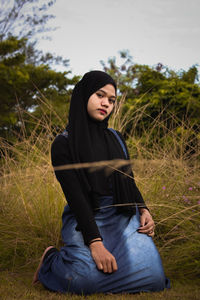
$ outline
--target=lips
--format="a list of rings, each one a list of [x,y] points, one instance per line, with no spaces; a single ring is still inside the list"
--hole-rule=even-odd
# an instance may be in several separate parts
[[[103,109],[98,109],[101,113],[106,114],[107,114],[107,111]]]

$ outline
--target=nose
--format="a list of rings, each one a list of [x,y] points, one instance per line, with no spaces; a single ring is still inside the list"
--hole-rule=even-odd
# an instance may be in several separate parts
[[[101,106],[109,107],[109,102],[107,97],[104,97],[102,100],[101,104],[103,105]]]

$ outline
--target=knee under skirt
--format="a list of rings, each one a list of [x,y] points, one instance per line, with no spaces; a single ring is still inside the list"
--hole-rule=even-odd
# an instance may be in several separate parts
[[[50,290],[65,293],[72,293],[84,295],[95,293],[131,293],[155,291],[159,291],[170,287],[170,282],[165,276],[160,256],[152,238],[144,234],[138,233],[137,229],[140,225],[138,208],[136,215],[130,217],[116,212],[116,208],[112,206],[112,196],[101,197],[100,204],[101,209],[95,214],[95,219],[102,237],[104,245],[114,256],[117,262],[118,270],[112,274],[104,273],[98,270],[91,256],[89,248],[84,243],[81,232],[76,230],[77,223],[73,214],[67,204],[64,210],[62,220],[63,220],[62,235],[64,246],[58,251],[52,253],[45,259],[39,272],[38,279],[44,286]]]

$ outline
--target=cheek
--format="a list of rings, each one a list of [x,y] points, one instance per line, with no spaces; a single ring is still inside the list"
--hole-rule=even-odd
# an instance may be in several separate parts
[[[96,96],[97,95],[92,95],[89,99],[88,101],[87,108],[91,109],[95,107],[97,105],[98,101],[98,100]]]
[[[110,113],[114,110],[114,105],[113,105],[112,106],[111,105],[109,109]]]
[[[91,108],[91,104],[89,103],[88,102],[87,108],[87,112],[90,116],[92,109]]]
[[[97,103],[96,98],[92,97],[88,100],[87,108],[87,112],[91,118],[92,117],[94,116],[94,113],[96,109]]]
[[[91,110],[93,106],[93,102],[92,99],[89,99],[87,105],[87,110],[90,111]]]

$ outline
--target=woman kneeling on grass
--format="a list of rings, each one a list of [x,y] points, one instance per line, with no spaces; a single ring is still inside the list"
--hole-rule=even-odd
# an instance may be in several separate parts
[[[118,159],[129,160],[129,154],[124,140],[120,133],[108,128],[108,121],[116,100],[116,83],[109,75],[101,71],[92,71],[85,74],[75,87],[72,95],[69,116],[69,122],[65,131],[56,137],[52,145],[52,161],[57,179],[60,183],[68,203],[64,210],[62,218],[63,223],[62,234],[64,245],[60,251],[51,246],[46,249],[34,277],[34,282],[40,281],[49,290],[67,293],[85,294],[98,293],[133,293],[145,291],[159,291],[169,287],[169,281],[165,276],[159,254],[152,240],[154,233],[154,222],[135,183],[129,166],[125,165],[109,174],[105,169],[96,169],[92,172],[86,168],[78,169],[58,170],[59,166],[77,163],[90,163]]]

